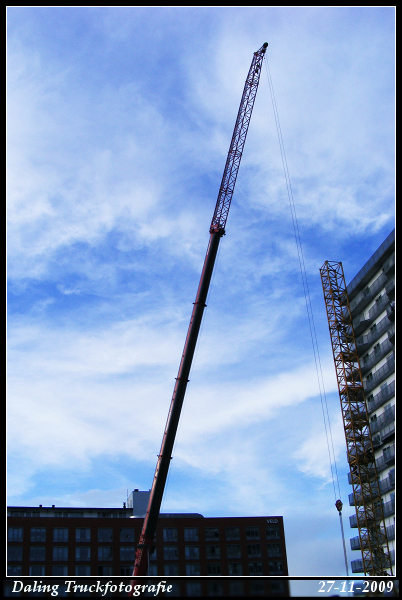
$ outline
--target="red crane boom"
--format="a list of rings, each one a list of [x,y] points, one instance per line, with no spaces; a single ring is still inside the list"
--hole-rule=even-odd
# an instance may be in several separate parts
[[[149,551],[153,544],[161,504],[171,458],[175,438],[194,353],[215,261],[220,240],[225,233],[225,228],[249,125],[260,78],[261,67],[268,43],[264,44],[254,55],[245,84],[220,188],[210,228],[210,238],[202,272],[176,381],[155,472],[148,505],[137,550],[132,577],[147,575]],[[132,596],[134,585],[129,596]]]

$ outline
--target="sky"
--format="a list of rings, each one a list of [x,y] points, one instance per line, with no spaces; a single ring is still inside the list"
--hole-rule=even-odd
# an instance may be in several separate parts
[[[320,393],[294,233],[266,68],[262,74],[226,229],[217,260],[178,431],[161,512],[198,512],[206,516],[283,515],[290,576],[345,576],[345,566],[336,499],[341,495],[349,564],[360,556],[349,548],[351,508],[348,503],[346,448],[319,270],[325,260],[342,261],[348,283],[394,228],[395,15],[393,7],[9,7],[7,13],[7,125],[8,425],[8,505],[121,506],[130,491],[150,489],[175,380],[209,237],[209,229],[246,76],[254,53],[265,41],[300,233],[325,391]],[[326,436],[326,409],[330,420],[329,451]],[[305,595],[319,595],[316,581]]]

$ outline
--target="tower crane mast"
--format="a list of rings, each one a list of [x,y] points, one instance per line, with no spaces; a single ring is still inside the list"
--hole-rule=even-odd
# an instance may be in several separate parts
[[[220,240],[225,233],[226,223],[238,173],[259,82],[262,63],[268,44],[264,43],[262,47],[255,53],[247,76],[221,183],[215,209],[210,228],[210,238],[191,317],[183,352],[170,406],[147,508],[139,541],[137,546],[135,562],[132,577],[147,575],[149,550],[153,545],[158,518],[172,453],[175,438],[199,331],[206,302],[209,287]]]
[[[351,479],[364,574],[379,576],[392,574],[392,568],[380,491],[380,485],[376,464],[359,358],[342,262],[326,261],[320,271],[329,327],[343,420],[348,460],[351,470]]]

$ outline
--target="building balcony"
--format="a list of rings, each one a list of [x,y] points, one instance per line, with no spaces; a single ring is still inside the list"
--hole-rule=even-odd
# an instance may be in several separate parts
[[[358,560],[351,561],[351,565],[352,573],[364,573],[363,563],[363,559],[356,559]],[[391,564],[395,566],[395,551],[391,549],[390,554]]]
[[[394,252],[384,264],[382,269],[384,274],[388,277],[393,273],[395,272],[395,254]]]
[[[390,301],[395,299],[395,279],[393,278],[386,284],[385,289],[387,295]]]
[[[393,356],[391,356],[384,365],[377,370],[372,376],[367,378],[363,385],[364,387],[365,393],[368,393],[377,386],[385,379],[391,374],[395,372],[395,360]]]
[[[360,312],[366,307],[376,294],[384,285],[387,280],[387,276],[385,273],[381,273],[381,275],[375,280],[371,286],[366,288],[357,294],[357,296],[351,301],[350,306],[352,317],[356,315]]]
[[[381,321],[374,326],[368,334],[356,338],[356,342],[357,350],[360,356],[385,332],[390,326],[390,321],[386,315]]]
[[[384,518],[390,517],[391,516],[395,514],[395,499],[383,504],[383,512]],[[357,518],[356,514],[349,516],[350,527],[353,528],[357,528]]]
[[[394,301],[393,301],[389,303],[389,306],[387,306],[387,317],[389,320],[389,321],[393,323],[395,320],[395,305]]]
[[[383,455],[376,459],[377,472],[380,472],[387,468],[391,466],[395,463],[395,444],[388,448],[383,451]]]
[[[374,420],[370,421],[370,429],[372,434],[376,433],[382,429],[387,425],[395,421],[395,404],[385,410],[380,416]]]
[[[367,405],[369,413],[370,414],[378,408],[395,395],[395,381],[392,381],[377,394],[375,396],[367,398]]]
[[[348,497],[350,506],[355,506],[355,502],[353,493],[350,493]],[[379,497],[380,495],[377,488],[372,492],[372,498],[374,499]],[[366,496],[365,495],[364,500],[366,503],[370,502],[370,496]],[[361,490],[358,490],[358,495],[360,491]]]
[[[352,551],[353,550],[360,550],[361,548],[359,536],[350,539],[350,543]],[[394,525],[391,525],[386,528],[386,532],[388,541],[394,540],[395,538],[395,529]],[[368,548],[368,539],[364,544],[363,550]]]
[[[389,339],[386,339],[380,344],[375,347],[373,352],[370,353],[366,358],[361,360],[361,370],[363,376],[388,353],[393,350],[394,347]]]
[[[364,330],[368,328],[370,324],[373,320],[366,316],[362,313],[361,312],[353,321],[353,327],[355,335],[355,336],[359,336]]]
[[[381,495],[382,495],[390,491],[395,489],[395,479],[394,470],[391,470],[389,475],[390,476],[385,479],[380,481],[380,485]]]

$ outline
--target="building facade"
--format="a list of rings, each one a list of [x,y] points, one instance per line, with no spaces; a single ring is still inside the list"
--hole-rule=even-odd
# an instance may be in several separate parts
[[[283,520],[281,516],[247,517],[222,517],[206,518],[199,514],[161,514],[157,526],[154,549],[150,557],[148,576],[169,577],[189,576],[179,584],[187,587],[178,595],[210,595],[209,587],[213,584],[215,592],[220,589],[224,595],[271,594],[287,594],[289,590],[287,580],[253,579],[267,575],[279,577],[288,575]],[[55,576],[102,577],[131,576],[137,547],[144,518],[133,517],[133,507],[121,508],[70,508],[42,507],[34,508],[8,507],[8,577],[25,576],[37,577]],[[204,581],[196,576],[218,577],[223,576],[252,576],[253,580],[245,583],[243,579]]]
[[[395,412],[395,230],[393,230],[383,243],[347,286],[347,290],[352,317],[368,412],[376,464],[379,480],[387,534],[392,564],[395,565]],[[352,562],[352,573],[362,572],[362,559],[357,559]],[[360,550],[359,535],[350,540],[352,550]],[[351,528],[358,527],[355,513],[350,519]],[[349,495],[349,504],[354,506],[353,494]]]

